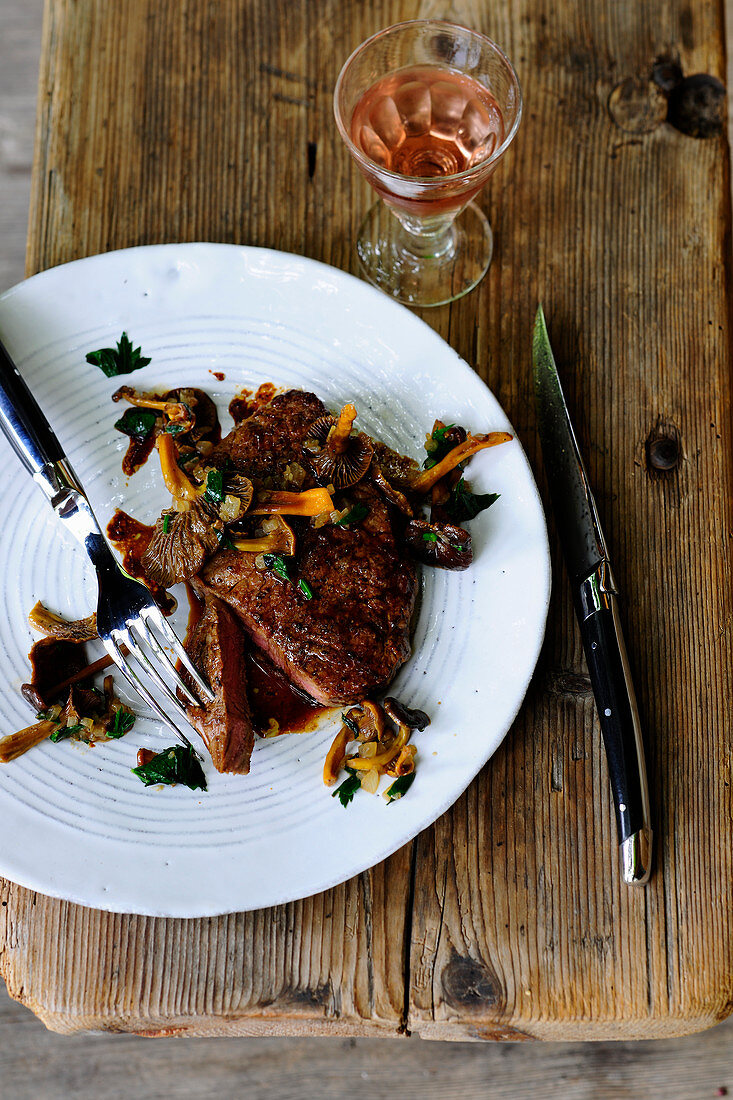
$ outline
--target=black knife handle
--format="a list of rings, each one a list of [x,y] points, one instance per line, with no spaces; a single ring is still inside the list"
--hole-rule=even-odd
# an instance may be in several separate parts
[[[577,606],[582,638],[605,746],[622,855],[623,880],[631,884],[643,884],[649,879],[652,835],[644,750],[638,711],[618,610],[618,600],[609,583],[611,572],[604,568],[582,585]]]

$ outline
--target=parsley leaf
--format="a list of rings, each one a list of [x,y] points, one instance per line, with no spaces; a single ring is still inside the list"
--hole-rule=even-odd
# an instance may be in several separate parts
[[[401,798],[407,793],[415,779],[415,770],[410,773],[401,776],[386,790],[385,795],[388,805]]]
[[[337,797],[343,807],[347,807],[353,799],[355,793],[361,787],[359,776],[352,769],[347,769],[350,773],[347,779],[332,793],[332,797]]]
[[[115,422],[114,426],[116,430],[138,441],[144,441],[154,429],[157,415],[152,410],[131,407],[125,410],[123,416]]]
[[[84,731],[84,727],[78,723],[71,726],[60,726],[50,734],[50,740],[55,743],[69,738]]]
[[[115,712],[113,720],[106,730],[107,738],[118,739],[125,735],[134,725],[136,716],[131,712],[120,708]]]
[[[310,586],[304,579],[300,578],[298,581],[298,587],[306,599],[306,600],[310,600],[313,598],[313,594],[312,590]]]
[[[429,542],[437,542],[438,537],[436,533],[431,531],[425,531],[422,536],[424,541]]]
[[[465,481],[462,477],[451,491],[449,499],[445,506],[445,510],[451,522],[457,524],[473,519],[482,511],[489,507],[498,499],[499,495],[495,493],[485,494],[475,494],[465,485]]]
[[[447,433],[456,426],[453,424],[449,424],[435,429],[432,433],[430,438],[435,445],[428,453],[428,457],[423,461],[423,469],[430,469],[434,466],[448,454],[455,444],[445,438]]]
[[[355,737],[358,737],[360,731],[357,722],[346,714],[342,713],[341,717],[343,723]]]
[[[222,504],[225,498],[224,483],[224,476],[222,470],[218,469],[210,469],[207,474],[206,487],[204,495],[209,502],[217,506]]]
[[[87,362],[100,368],[107,377],[115,377],[122,374],[128,374],[147,365],[151,362],[150,358],[142,356],[140,347],[135,349],[126,332],[123,332],[116,348],[104,348],[91,352],[86,355]]]
[[[286,581],[290,581],[291,579],[287,563],[282,555],[271,553],[267,553],[263,555],[264,563],[267,569],[274,572]]]
[[[347,514],[343,518],[336,521],[332,526],[349,526],[358,524],[369,514],[369,507],[361,501],[353,506]]]
[[[174,785],[179,783],[184,784],[192,790],[207,790],[206,779],[201,765],[192,748],[181,745],[176,745],[162,751],[146,764],[131,769],[141,780],[145,786],[156,784]]]

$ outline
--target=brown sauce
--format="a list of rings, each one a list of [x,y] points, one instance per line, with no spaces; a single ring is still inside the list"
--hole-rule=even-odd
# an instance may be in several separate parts
[[[320,704],[290,682],[281,670],[277,669],[264,652],[251,645],[246,654],[247,687],[254,728],[261,733],[267,732],[272,718],[278,723],[279,733],[304,732],[314,729],[323,714],[331,709]]]
[[[107,526],[107,536],[121,555],[123,568],[132,576],[142,581],[148,587],[164,614],[171,614],[175,609],[175,600],[163,588],[150,584],[145,575],[141,560],[153,534],[154,527],[140,522],[122,510],[117,509]]]
[[[246,419],[261,408],[269,404],[278,391],[273,383],[262,383],[255,392],[244,387],[232,400],[229,405],[229,412],[232,418],[237,424]]]
[[[213,376],[215,378],[219,381],[224,381],[226,376],[224,372],[218,371],[210,371]]]
[[[155,446],[155,432],[151,432],[146,438],[141,440],[133,438],[129,438],[128,448],[122,460],[122,470],[124,475],[128,477],[132,476],[147,460]]]

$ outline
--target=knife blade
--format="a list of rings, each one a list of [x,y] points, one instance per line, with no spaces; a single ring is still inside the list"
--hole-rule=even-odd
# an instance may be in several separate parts
[[[650,877],[653,835],[650,823],[649,799],[642,733],[637,704],[620,620],[618,594],[599,517],[565,401],[549,338],[541,304],[536,313],[532,350],[534,382],[539,434],[555,517],[571,587],[606,752],[618,830],[623,880],[630,885],[644,885]]]

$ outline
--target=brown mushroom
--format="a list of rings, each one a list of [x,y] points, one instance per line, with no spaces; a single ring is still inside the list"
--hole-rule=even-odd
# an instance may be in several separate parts
[[[403,704],[393,697],[386,697],[383,706],[384,710],[395,723],[404,725],[411,729],[423,730],[430,725],[430,718],[427,713],[420,710],[407,708]]]
[[[141,563],[147,579],[155,585],[165,588],[194,576],[201,568],[205,562],[218,548],[224,533],[224,525],[213,506],[200,496],[183,511],[174,508],[163,512],[156,522],[152,536],[142,556]]]
[[[373,483],[382,493],[388,501],[409,518],[413,517],[413,509],[406,496],[401,492],[390,484],[384,475],[375,457],[373,458],[370,466],[369,475]]]
[[[336,420],[330,416],[323,417],[313,423],[308,430],[308,437],[304,444],[303,452],[317,480],[324,484],[331,484],[338,489],[343,489],[355,484],[363,478],[370,466],[373,450],[371,440],[362,433],[353,433],[352,428],[356,415],[356,408],[351,404],[346,404]]]
[[[132,387],[122,386],[114,393],[112,400],[117,401],[123,399],[134,406],[159,411],[167,417],[170,427],[176,432],[188,432],[193,428],[195,421],[195,415],[191,407],[179,400],[171,400],[166,397],[161,399],[156,395],[151,396],[147,394],[138,395]]]
[[[416,558],[426,564],[452,570],[465,570],[470,566],[473,559],[471,534],[464,529],[451,524],[431,523],[421,519],[413,519],[405,526],[405,542]]]
[[[83,642],[97,638],[96,613],[79,620],[68,620],[52,612],[43,605],[39,600],[30,611],[28,617],[31,627],[48,637],[64,641]]]

